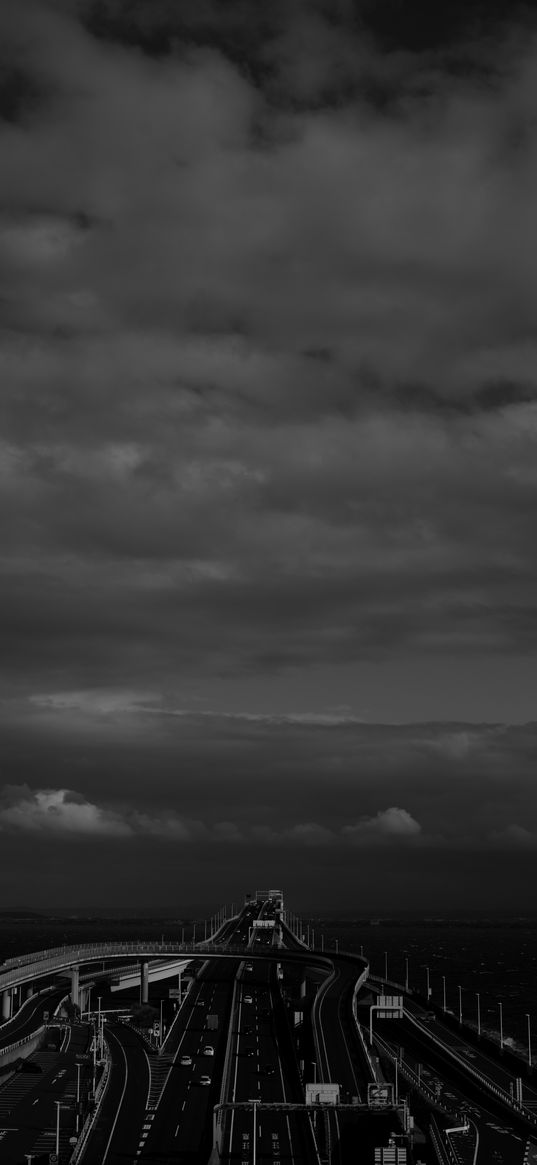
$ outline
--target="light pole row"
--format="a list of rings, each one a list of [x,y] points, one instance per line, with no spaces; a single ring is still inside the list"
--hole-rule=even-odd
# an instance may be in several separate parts
[[[527,1057],[528,1067],[532,1069],[532,1042],[531,1019],[530,1013],[524,1013],[527,1021]],[[504,1044],[503,1019],[503,1003],[498,1001],[499,1023],[500,1049],[503,1050]],[[481,1037],[481,1000],[479,992],[475,992],[477,1007],[477,1034]],[[463,1009],[462,1000],[463,986],[458,984],[458,1019],[461,1026],[463,1022]],[[447,1008],[446,976],[442,974],[442,1010],[446,1014]],[[426,997],[428,1002],[432,994],[430,982],[430,966],[424,965],[426,976]],[[405,954],[404,958],[405,968],[405,991],[409,991],[409,959]],[[388,981],[388,952],[384,951],[384,979]],[[363,953],[363,946],[360,951]]]

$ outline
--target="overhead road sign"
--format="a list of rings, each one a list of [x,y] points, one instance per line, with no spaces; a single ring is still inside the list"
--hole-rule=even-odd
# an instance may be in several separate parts
[[[305,1084],[305,1095],[306,1105],[321,1104],[332,1105],[338,1105],[340,1098],[340,1085],[332,1083],[321,1083]]]
[[[368,1106],[375,1109],[388,1107],[393,1109],[394,1105],[394,1085],[390,1083],[377,1084],[369,1083],[367,1092]]]
[[[377,1003],[369,1006],[369,1036],[371,1046],[373,1042],[373,1031],[372,1027],[373,1019],[373,1012],[377,1012],[380,1018],[397,1019],[403,1018],[403,996],[386,996],[380,995]]]
[[[403,996],[387,995],[380,995],[376,1007],[378,1018],[394,1018],[394,1013],[397,1013],[396,1017],[402,1018],[403,1012]]]

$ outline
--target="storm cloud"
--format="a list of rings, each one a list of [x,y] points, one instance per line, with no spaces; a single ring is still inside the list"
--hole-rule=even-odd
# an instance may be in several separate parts
[[[161,837],[232,856],[235,843],[346,856],[380,846],[426,868],[435,853],[501,851],[507,872],[519,849],[531,857],[537,823],[533,786],[537,618],[536,465],[537,141],[535,133],[537,34],[525,6],[475,8],[473,24],[452,4],[435,25],[399,22],[394,6],[310,4],[234,5],[33,0],[0,15],[3,73],[0,91],[1,426],[0,431],[0,684],[5,786],[24,789],[0,809],[3,837],[26,836],[141,846]]]

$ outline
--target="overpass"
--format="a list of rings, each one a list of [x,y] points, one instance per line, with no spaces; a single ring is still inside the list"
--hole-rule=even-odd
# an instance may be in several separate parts
[[[301,950],[292,951],[282,948],[270,948],[262,951],[246,949],[244,944],[223,946],[214,942],[196,944],[165,942],[155,943],[142,940],[138,942],[110,942],[95,944],[86,944],[41,951],[4,963],[0,972],[0,989],[4,1001],[14,989],[24,986],[33,987],[38,980],[67,972],[71,974],[71,1001],[78,1006],[80,991],[80,968],[97,963],[136,958],[140,960],[142,979],[148,974],[148,963],[151,958],[158,960],[159,965],[174,956],[173,968],[180,962],[209,957],[217,960],[248,956],[248,961],[289,962],[312,966],[331,972],[335,958],[319,951]],[[341,963],[350,962],[360,969],[361,974],[367,973],[368,962],[360,956],[343,952],[335,959]],[[3,1001],[2,1013],[5,1019],[11,1012]],[[104,973],[114,974],[113,967],[108,967]]]
[[[427,1161],[464,1165],[471,1160],[463,1105],[479,1082],[464,1067],[483,1070],[483,1062],[465,1064],[460,1049],[439,1068],[434,1056],[450,1052],[444,1031],[432,1028],[418,1002],[397,986],[404,999],[404,1027],[388,1021],[371,1048],[368,1039],[369,1000],[382,990],[382,982],[369,978],[368,959],[352,952],[311,949],[285,922],[280,890],[251,900],[208,941],[196,943],[170,940],[90,943],[46,949],[5,961],[0,967],[0,989],[4,1002],[17,989],[34,993],[19,1014],[42,1015],[48,998],[61,998],[61,988],[50,986],[58,976],[69,976],[72,1002],[77,1003],[86,975],[114,979],[121,973],[142,984],[142,996],[158,989],[150,970],[196,962],[191,988],[174,1013],[160,1000],[172,1023],[151,1047],[127,1024],[106,1019],[107,1066],[97,1111],[87,1117],[74,1148],[64,1139],[59,1165],[117,1165],[128,1159],[146,1164],[179,1160],[207,1165],[250,1165],[280,1161],[290,1165],[345,1165],[356,1160],[357,1147],[364,1165],[373,1165],[375,1148],[389,1148],[389,1138],[406,1147],[409,1165],[419,1160],[419,1149],[413,1152],[410,1112],[414,1105],[429,1146]],[[529,1165],[531,1136],[527,1114],[491,1095],[482,1105],[474,1165],[493,1165],[497,1142],[502,1146],[504,1165],[523,1165],[522,1150]],[[512,1142],[487,1127],[487,1104],[495,1102],[497,1115],[504,1109],[520,1131]],[[16,1107],[11,1130],[0,1127],[0,1159],[8,1165],[21,1159],[22,1129],[15,1149]],[[431,1069],[443,1075],[454,1099],[439,1102],[429,1079],[420,1070],[430,1060]],[[79,1045],[93,1036],[91,1026],[77,1025]],[[26,1148],[32,1151],[31,1130],[36,1110],[29,1109]],[[45,1076],[33,1084],[38,1097],[50,1087]],[[404,1060],[399,1060],[398,1041],[407,1044]],[[97,1036],[93,1035],[94,1085]],[[38,1006],[36,988],[47,991]],[[61,1087],[61,1072],[54,1077],[54,1088]],[[0,1087],[0,1126],[4,1090]],[[7,1034],[14,1020],[3,1025]]]

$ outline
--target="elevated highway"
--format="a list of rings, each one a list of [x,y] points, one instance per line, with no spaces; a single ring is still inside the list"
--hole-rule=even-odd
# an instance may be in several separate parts
[[[453,1165],[533,1165],[531,1111],[509,1103],[507,1068],[470,1051],[461,1032],[447,1034],[438,1016],[433,1022],[419,1001],[404,993],[404,1020],[375,1022],[376,1045],[368,1046],[369,1003],[383,989],[381,981],[369,978],[368,960],[352,952],[311,949],[286,924],[272,900],[261,898],[247,903],[211,940],[193,944],[170,940],[83,944],[40,951],[5,962],[0,968],[0,991],[10,999],[15,989],[33,992],[17,1013],[0,1025],[0,1045],[38,1024],[67,991],[76,1005],[86,979],[98,982],[112,1007],[113,980],[123,975],[125,988],[144,984],[158,1020],[158,972],[191,963],[191,987],[173,1015],[171,1001],[167,1013],[171,1023],[158,1049],[129,1025],[116,1019],[104,1023],[108,1068],[100,1106],[77,1148],[63,1136],[59,1165],[173,1165],[325,1165],[374,1165],[374,1150],[396,1132],[408,1150],[408,1164]],[[32,1148],[31,1117],[27,1108],[5,1112],[4,1129],[0,1128],[0,1162],[19,1165],[11,1146]],[[399,1109],[389,1103],[379,1112],[369,1106],[370,1089],[393,1080],[402,1043],[405,1071],[399,1074]],[[338,1085],[340,1105],[306,1110],[305,1089],[307,1084]],[[428,1138],[413,1151],[406,1117],[413,1106]],[[476,1137],[445,1131],[460,1119],[475,1123]],[[491,1084],[487,1098],[475,1075],[476,1068]],[[445,1105],[434,1105],[434,1086],[439,1080]],[[38,1104],[34,1108],[50,1123],[50,1106]],[[43,1092],[36,1074],[35,1098]],[[436,1131],[427,1134],[435,1112]]]

